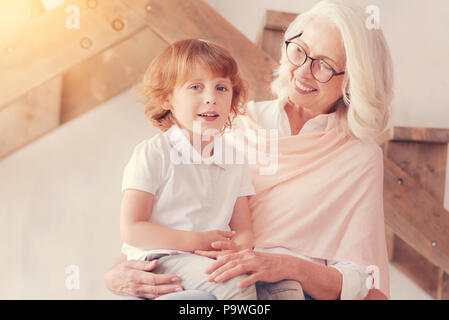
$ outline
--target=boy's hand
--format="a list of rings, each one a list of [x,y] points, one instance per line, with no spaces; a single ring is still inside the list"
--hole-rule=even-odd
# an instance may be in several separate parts
[[[195,254],[207,257],[214,259],[216,259],[220,256],[232,253],[237,251],[240,250],[239,246],[234,241],[230,239],[225,239],[227,240],[219,240],[211,243],[212,250],[195,250],[194,252]]]
[[[201,232],[200,233],[200,239],[198,249],[200,251],[207,251],[217,249],[211,245],[215,242],[225,242],[232,241],[230,240],[235,233],[234,231],[230,231],[212,230],[213,231]]]

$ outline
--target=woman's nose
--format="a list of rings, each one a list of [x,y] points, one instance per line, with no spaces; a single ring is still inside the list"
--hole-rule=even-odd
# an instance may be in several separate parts
[[[313,79],[313,76],[311,72],[311,65],[312,61],[311,59],[307,59],[302,66],[297,67],[294,71],[293,74],[298,78],[309,79]]]

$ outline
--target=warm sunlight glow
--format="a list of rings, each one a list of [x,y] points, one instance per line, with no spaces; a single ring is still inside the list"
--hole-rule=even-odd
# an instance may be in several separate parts
[[[41,0],[41,2],[47,11],[51,10],[59,6],[65,2],[65,0]]]

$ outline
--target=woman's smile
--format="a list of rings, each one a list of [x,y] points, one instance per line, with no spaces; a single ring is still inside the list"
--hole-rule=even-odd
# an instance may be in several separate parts
[[[295,90],[301,94],[311,94],[317,92],[317,89],[311,87],[298,80],[295,78],[293,78],[293,79]]]

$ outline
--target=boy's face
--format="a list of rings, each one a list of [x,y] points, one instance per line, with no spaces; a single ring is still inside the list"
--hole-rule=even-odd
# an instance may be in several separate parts
[[[225,124],[231,109],[232,97],[232,82],[227,78],[217,77],[213,75],[206,69],[201,67],[197,67],[184,84],[175,88],[168,100],[172,112],[178,124],[182,129],[187,129],[192,135],[193,131],[193,125],[196,120],[201,126],[201,133],[205,133],[208,130],[212,129],[216,131],[221,131]]]

